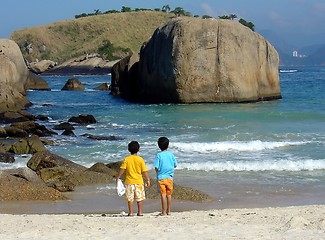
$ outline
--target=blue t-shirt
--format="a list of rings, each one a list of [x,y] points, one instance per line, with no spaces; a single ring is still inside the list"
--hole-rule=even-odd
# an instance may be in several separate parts
[[[167,151],[164,151],[160,152],[156,155],[154,163],[154,167],[158,169],[157,174],[157,180],[161,180],[167,178],[173,178],[174,173],[174,169],[177,165],[177,162],[174,155],[171,152]]]

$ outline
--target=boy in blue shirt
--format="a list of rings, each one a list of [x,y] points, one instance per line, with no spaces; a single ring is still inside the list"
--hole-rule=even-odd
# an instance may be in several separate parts
[[[158,145],[161,151],[156,155],[154,163],[154,167],[157,174],[158,185],[160,192],[162,208],[162,212],[158,215],[170,215],[171,209],[171,204],[173,188],[173,180],[174,170],[177,166],[177,162],[174,155],[168,150],[169,142],[168,138],[164,137],[160,137],[158,140]]]

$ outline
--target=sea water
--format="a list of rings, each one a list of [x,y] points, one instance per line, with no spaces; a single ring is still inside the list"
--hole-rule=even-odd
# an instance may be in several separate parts
[[[76,137],[63,136],[61,131],[55,131],[59,134],[48,138],[56,142],[56,146],[48,146],[49,150],[63,157],[88,167],[97,162],[106,163],[120,161],[128,154],[127,145],[131,140],[138,140],[141,146],[139,154],[144,158],[153,178],[152,164],[158,149],[157,140],[161,135],[170,138],[170,149],[176,156],[178,163],[174,182],[202,190],[214,197],[215,201],[209,207],[254,206],[270,206],[325,203],[325,103],[325,67],[293,67],[280,69],[280,79],[282,99],[273,101],[239,104],[216,104],[212,103],[190,104],[134,104],[109,94],[109,91],[96,91],[92,89],[104,82],[110,84],[111,75],[91,76],[75,76],[85,85],[86,91],[60,91],[70,76],[44,76],[52,91],[29,91],[28,96],[33,105],[28,111],[35,115],[47,115],[50,121],[39,122],[51,129],[57,124],[68,121],[70,117],[82,114],[92,114],[98,122],[85,126],[75,126]],[[0,169],[25,166],[30,156],[16,156],[16,162],[12,164],[1,164]],[[95,141],[81,135],[86,133],[104,137],[117,136],[122,140],[108,141]],[[105,188],[98,188],[98,192],[109,191]]]

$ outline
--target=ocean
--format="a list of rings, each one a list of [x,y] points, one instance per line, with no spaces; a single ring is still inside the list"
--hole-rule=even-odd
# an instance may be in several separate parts
[[[60,91],[70,76],[44,76],[52,91],[29,91],[28,96],[33,105],[28,111],[35,115],[47,115],[50,121],[40,122],[50,128],[62,122],[67,122],[70,117],[82,114],[92,114],[98,122],[87,126],[76,126],[75,132],[76,137],[63,136],[61,131],[56,131],[59,135],[48,137],[58,145],[48,147],[49,150],[63,157],[88,167],[97,162],[106,163],[120,161],[128,154],[127,145],[131,140],[137,140],[141,147],[139,154],[144,158],[150,171],[150,176],[155,177],[152,166],[155,154],[158,150],[157,140],[161,135],[170,138],[170,149],[175,155],[178,161],[178,166],[175,173],[175,183],[199,189],[209,194],[215,199],[211,202],[203,204],[197,203],[187,203],[185,208],[182,203],[175,201],[175,207],[180,210],[188,208],[215,208],[300,205],[325,203],[325,72],[325,67],[287,67],[279,69],[282,99],[273,101],[241,104],[215,104],[211,103],[193,104],[134,104],[113,96],[107,91],[96,91],[92,89],[104,82],[110,83],[111,75],[85,75],[76,76],[86,87],[86,91]],[[116,202],[113,208],[123,209],[125,202],[121,203],[116,199],[114,186],[98,186],[95,193],[102,198],[98,205],[106,201]],[[30,155],[16,156],[16,162],[12,164],[0,164],[0,169],[21,167],[25,167]],[[123,140],[109,141],[97,141],[80,136],[85,133],[101,136],[118,136]]]

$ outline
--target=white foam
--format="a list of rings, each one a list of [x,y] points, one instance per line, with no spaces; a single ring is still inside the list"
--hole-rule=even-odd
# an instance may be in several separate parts
[[[179,163],[177,169],[197,170],[210,171],[306,171],[321,170],[325,170],[325,159],[319,160],[300,160],[296,161],[294,160],[290,160],[282,159],[284,160],[272,161],[237,161],[215,162],[211,162],[211,161],[203,163]]]
[[[174,143],[173,146],[177,149],[182,152],[187,152],[208,153],[220,152],[231,151],[260,151],[272,149],[277,148],[308,144],[308,142],[299,142],[301,141],[295,142],[286,141],[280,142],[265,142],[258,140],[253,141],[225,141],[221,142],[203,143]]]
[[[299,71],[294,69],[290,70],[291,69],[287,70],[280,70],[280,73],[293,73]]]

